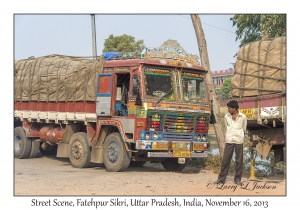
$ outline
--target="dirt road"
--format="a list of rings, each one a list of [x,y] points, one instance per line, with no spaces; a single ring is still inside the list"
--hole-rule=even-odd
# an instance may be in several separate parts
[[[286,183],[282,176],[280,176],[254,181],[249,181],[246,176],[242,178],[243,186],[238,186],[233,183],[233,176],[228,176],[225,185],[216,186],[212,183],[217,179],[217,175],[210,171],[201,169],[196,167],[186,167],[182,172],[168,172],[158,163],[147,163],[142,167],[130,167],[124,172],[107,172],[102,165],[94,165],[89,168],[81,169],[73,168],[68,159],[63,159],[52,156],[40,156],[33,159],[14,159],[14,195],[28,195],[32,196],[45,195],[55,196],[58,195],[82,196],[80,195],[101,196],[131,195],[140,196],[188,196],[211,195],[231,195],[235,196],[244,195],[253,195],[257,196],[264,195],[286,195]]]

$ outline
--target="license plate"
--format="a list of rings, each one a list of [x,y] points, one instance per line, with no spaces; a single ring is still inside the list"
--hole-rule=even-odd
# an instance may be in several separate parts
[[[253,119],[254,117],[253,109],[240,109],[240,111],[244,114],[245,114],[248,119]]]
[[[194,143],[193,146],[193,150],[196,151],[202,151],[204,148],[204,144],[197,143],[199,144]]]
[[[173,151],[173,157],[184,158],[189,158],[191,154],[190,155],[190,151]]]

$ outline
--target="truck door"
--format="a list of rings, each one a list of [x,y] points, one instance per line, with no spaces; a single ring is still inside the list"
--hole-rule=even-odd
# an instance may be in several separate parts
[[[113,116],[115,113],[115,108],[116,86],[116,75],[114,74],[98,74],[97,90],[96,94],[97,96],[96,111],[96,115],[99,116]]]

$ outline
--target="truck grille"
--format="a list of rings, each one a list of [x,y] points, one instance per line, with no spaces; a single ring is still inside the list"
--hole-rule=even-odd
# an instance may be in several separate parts
[[[163,139],[170,140],[193,140],[194,134],[197,133],[208,133],[208,124],[209,116],[204,114],[200,114],[195,116],[193,112],[193,114],[188,113],[184,114],[177,113],[153,112],[148,112],[148,122],[147,129],[158,131],[163,131]]]

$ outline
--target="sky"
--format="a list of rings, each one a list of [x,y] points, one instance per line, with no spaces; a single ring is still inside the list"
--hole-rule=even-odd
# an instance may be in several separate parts
[[[134,0],[128,1],[116,0],[112,1],[76,0],[70,1],[54,0],[50,1],[30,0],[25,1],[20,0],[8,1],[1,1],[0,14],[0,58],[1,62],[0,91],[1,96],[0,123],[2,134],[2,150],[0,162],[1,167],[1,204],[5,209],[30,208],[31,196],[15,197],[13,190],[14,177],[13,150],[13,79],[13,59],[23,59],[33,56],[37,57],[52,54],[58,54],[84,56],[92,56],[91,14],[96,14],[97,54],[101,55],[104,41],[109,34],[118,35],[126,34],[134,36],[137,40],[142,38],[147,47],[158,47],[168,39],[175,39],[188,52],[198,54],[196,37],[189,14],[200,14],[208,49],[211,70],[222,70],[230,68],[235,60],[234,55],[238,50],[239,43],[235,41],[235,29],[229,19],[233,14],[250,13],[287,13],[287,88],[288,92],[287,103],[288,122],[287,135],[287,197],[255,197],[235,196],[233,200],[269,201],[269,208],[284,208],[288,205],[297,205],[299,186],[298,176],[300,172],[298,167],[297,156],[299,149],[298,117],[297,113],[299,96],[297,86],[300,74],[299,69],[299,15],[297,1],[252,0],[248,1],[232,0],[228,1],[220,0],[201,1],[197,0],[171,1],[154,0],[145,2]],[[164,15],[134,15],[106,15],[110,14],[125,14],[134,14],[169,14],[168,16]],[[228,200],[228,197],[215,196],[211,198],[217,201]],[[243,209],[250,209],[244,206],[236,208]],[[69,197],[64,197],[66,201]],[[42,197],[38,199],[47,199]]]
[[[26,59],[31,56],[38,57],[53,54],[58,54],[76,56],[92,56],[92,23],[90,14],[59,15],[55,14],[49,15],[38,14],[34,15],[26,14],[14,14],[14,60]],[[101,55],[104,46],[104,42],[110,35],[119,36],[125,34],[135,37],[135,40],[143,40],[146,47],[158,47],[164,42],[170,39],[176,40],[186,51],[199,56],[199,50],[195,32],[191,18],[189,14],[178,14],[161,15],[157,14],[144,15],[140,14],[132,15],[119,15],[95,14],[96,41],[97,51],[97,55]],[[200,15],[207,45],[211,71],[233,68],[233,64],[236,60],[235,55],[239,48],[240,41],[235,41],[236,36],[235,34],[236,28],[230,19],[234,14],[219,14],[215,15]]]

